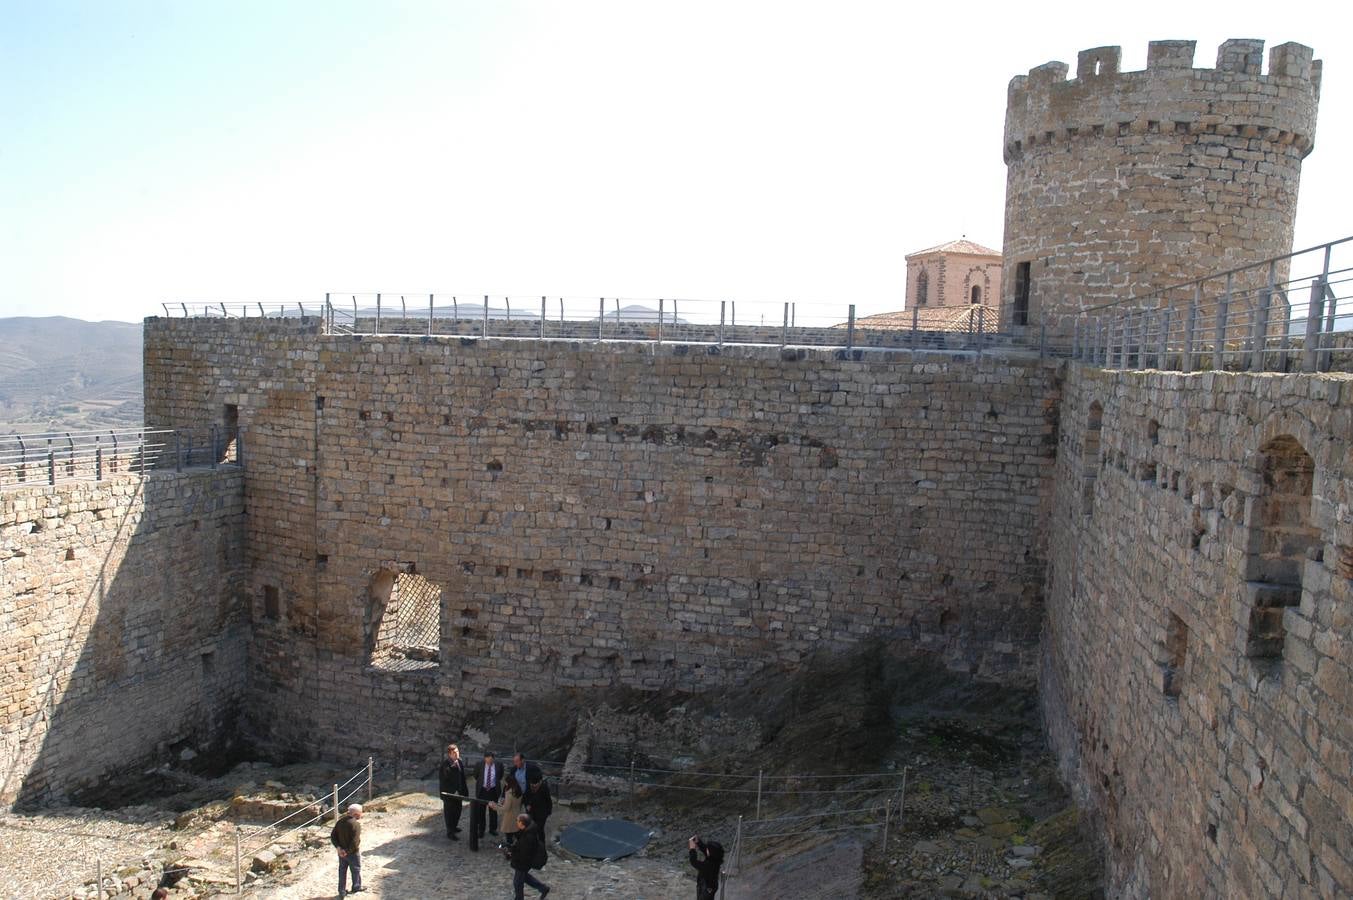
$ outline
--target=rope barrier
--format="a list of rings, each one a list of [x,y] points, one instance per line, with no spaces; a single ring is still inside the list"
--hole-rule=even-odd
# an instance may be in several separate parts
[[[863,823],[858,825],[800,831],[774,833],[770,834],[743,835],[743,840],[757,840],[786,837],[809,836],[867,829],[881,828],[883,823]]]
[[[260,827],[242,836],[247,839],[251,839],[269,830],[310,809],[318,802],[322,808],[325,798],[314,801],[274,822]],[[338,786],[340,790],[350,784],[354,779],[366,775],[367,770],[365,766],[357,773]],[[364,781],[362,786],[366,786]]]
[[[804,815],[745,820],[743,824],[748,825],[766,824],[843,815],[865,814],[884,810],[884,806],[873,807],[808,814]]]

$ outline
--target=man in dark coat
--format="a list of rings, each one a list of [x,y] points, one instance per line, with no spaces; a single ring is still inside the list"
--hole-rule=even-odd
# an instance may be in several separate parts
[[[513,768],[509,775],[515,778],[520,786],[523,797],[528,793],[530,783],[543,777],[540,768],[536,764],[526,762],[522,753],[518,752],[513,755]]]
[[[724,858],[724,851],[722,845],[716,842],[704,842],[698,835],[690,838],[688,843],[690,864],[697,870],[697,900],[714,900],[718,892],[721,866]]]
[[[480,802],[474,804],[471,815],[472,826],[477,826],[477,836],[483,839],[487,820],[487,833],[495,836],[498,832],[498,813],[486,805],[491,802],[495,803],[502,798],[504,772],[502,764],[497,762],[492,751],[485,751],[482,761],[476,766],[475,774],[476,786],[476,797]]]
[[[464,766],[461,760],[458,747],[454,744],[449,744],[439,767],[439,783],[447,835],[452,840],[458,840],[459,825],[462,809],[462,798],[469,795]]]
[[[506,853],[514,871],[513,887],[514,891],[514,900],[524,900],[524,887],[528,884],[538,890],[542,899],[551,891],[550,886],[541,882],[532,875],[530,870],[544,867],[548,855],[543,836],[538,827],[527,814],[520,814],[518,818],[517,840]]]
[[[541,839],[544,840],[546,835],[546,821],[552,813],[552,799],[549,788],[542,775],[537,772],[535,780],[530,783],[528,791],[523,800],[523,805],[535,824],[535,828],[539,831]]]

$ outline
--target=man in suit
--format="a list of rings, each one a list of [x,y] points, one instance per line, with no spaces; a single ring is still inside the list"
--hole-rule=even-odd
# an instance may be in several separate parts
[[[509,776],[515,778],[520,786],[523,797],[527,795],[531,782],[543,778],[540,768],[536,764],[526,762],[522,753],[518,752],[513,755],[513,768]]]
[[[458,840],[459,824],[462,808],[462,798],[468,795],[468,786],[464,768],[457,745],[450,743],[439,767],[439,782],[445,823],[448,838],[454,841]]]
[[[477,825],[477,836],[483,839],[487,820],[487,834],[498,835],[498,813],[486,805],[491,802],[496,802],[502,798],[504,772],[502,764],[497,762],[492,751],[485,751],[481,762],[477,765],[475,773],[476,785],[476,797],[480,802],[475,803],[472,812],[472,825]]]

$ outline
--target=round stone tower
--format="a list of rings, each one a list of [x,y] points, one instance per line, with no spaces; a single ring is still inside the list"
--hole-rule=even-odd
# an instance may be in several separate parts
[[[1064,332],[1076,311],[1290,252],[1301,161],[1313,148],[1321,69],[1307,46],[1288,42],[1271,49],[1267,75],[1262,72],[1263,41],[1242,39],[1222,43],[1214,70],[1193,68],[1194,41],[1151,42],[1145,71],[1119,72],[1120,47],[1103,47],[1080,52],[1075,79],[1068,80],[1066,63],[1049,62],[1009,82],[1003,156],[1008,167],[1003,252],[1002,325],[1047,325],[1050,332]]]

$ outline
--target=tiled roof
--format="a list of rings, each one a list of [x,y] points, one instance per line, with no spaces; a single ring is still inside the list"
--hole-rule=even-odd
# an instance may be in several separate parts
[[[904,258],[909,259],[919,256],[942,253],[964,254],[969,255],[1000,257],[1001,252],[965,239],[951,241],[909,254]]]
[[[932,331],[961,331],[976,330],[981,318],[982,330],[989,332],[996,330],[999,315],[996,307],[978,304],[974,305],[939,307],[920,307],[916,312],[917,329]],[[889,330],[909,330],[912,326],[912,311],[908,309],[883,313],[857,318],[855,328]],[[846,327],[846,323],[842,323],[835,327]]]

